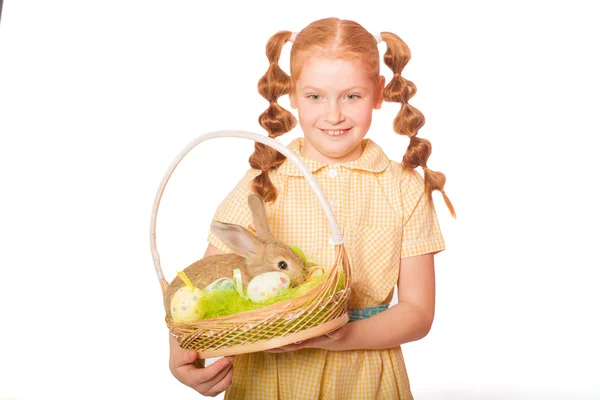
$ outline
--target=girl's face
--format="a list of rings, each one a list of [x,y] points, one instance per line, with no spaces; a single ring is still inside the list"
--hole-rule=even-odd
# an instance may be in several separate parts
[[[358,60],[352,61],[319,57],[306,59],[290,97],[292,107],[298,110],[299,122],[304,134],[303,156],[327,164],[333,164],[351,161],[360,157],[362,153],[361,142],[371,125],[373,109],[380,109],[383,98],[384,78],[380,76],[377,85]]]

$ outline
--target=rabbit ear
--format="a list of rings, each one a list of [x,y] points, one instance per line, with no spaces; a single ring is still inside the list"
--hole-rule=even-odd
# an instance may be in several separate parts
[[[250,194],[248,198],[248,202],[250,210],[252,214],[252,219],[255,230],[258,237],[263,240],[268,241],[274,239],[270,229],[268,223],[265,206],[263,200],[258,196],[254,194]]]
[[[253,233],[239,225],[224,223],[217,221],[213,221],[211,225],[211,229],[216,236],[228,246],[237,254],[243,257],[248,258],[252,257],[260,253],[263,249],[264,245]]]

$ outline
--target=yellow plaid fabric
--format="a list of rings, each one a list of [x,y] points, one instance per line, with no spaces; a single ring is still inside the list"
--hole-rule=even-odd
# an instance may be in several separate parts
[[[287,146],[304,162],[315,178],[331,205],[342,233],[353,273],[352,294],[349,303],[351,309],[372,307],[389,302],[398,279],[400,259],[426,253],[436,253],[446,248],[434,209],[423,194],[423,179],[419,173],[403,171],[399,163],[388,159],[380,147],[369,139],[362,140],[363,152],[359,159],[346,163],[329,165],[305,158],[300,153],[304,138],[297,138]],[[333,352],[317,349],[307,349],[281,354],[257,353],[237,356],[233,384],[225,395],[227,399],[412,399],[401,347],[384,350],[365,350]],[[274,236],[288,245],[295,245],[322,266],[331,267],[334,261],[334,246],[329,243],[330,231],[323,209],[302,174],[292,162],[286,160],[276,171],[270,171],[270,177],[278,192],[277,201],[267,205],[267,216]],[[250,169],[217,209],[213,219],[252,228],[251,217],[247,202],[252,180],[261,171]],[[223,252],[232,251],[209,231],[208,241]]]

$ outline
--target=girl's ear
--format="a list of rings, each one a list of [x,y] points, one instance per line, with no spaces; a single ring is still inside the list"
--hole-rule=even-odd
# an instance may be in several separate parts
[[[385,77],[380,75],[379,80],[379,84],[377,88],[377,97],[375,102],[374,109],[380,109],[382,105],[383,101],[383,96],[385,85]]]

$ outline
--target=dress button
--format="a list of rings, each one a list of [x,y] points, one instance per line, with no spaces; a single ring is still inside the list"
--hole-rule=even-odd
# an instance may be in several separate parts
[[[335,169],[331,169],[328,173],[328,176],[332,178],[335,178],[337,175],[337,171]]]

